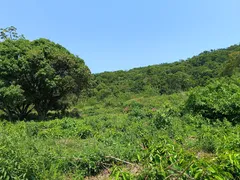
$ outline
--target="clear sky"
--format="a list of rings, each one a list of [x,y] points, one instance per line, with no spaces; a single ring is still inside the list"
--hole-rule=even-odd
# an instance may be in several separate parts
[[[240,42],[240,25],[239,21],[240,13],[239,9],[240,5],[240,0],[14,0],[8,1],[1,1],[0,14],[0,27],[7,27],[13,25],[18,29],[19,34],[24,34],[27,39],[33,40],[42,37],[47,38],[64,46],[74,54],[78,55],[83,58],[93,73],[117,70],[127,70],[131,68],[176,61],[196,55],[205,50],[223,48]]]

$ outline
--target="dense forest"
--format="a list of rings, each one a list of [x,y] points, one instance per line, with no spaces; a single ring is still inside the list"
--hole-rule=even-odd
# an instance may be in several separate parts
[[[89,69],[81,58],[70,53],[66,48],[47,39],[28,40],[23,36],[18,35],[14,26],[0,30],[0,108],[1,112],[0,131],[0,179],[57,179],[122,179],[126,180],[131,179],[168,179],[172,180],[181,179],[200,179],[236,180],[240,179],[240,82],[239,78],[240,52],[240,45],[234,45],[224,49],[205,51],[189,59],[168,63],[132,69],[128,71],[105,72],[96,74],[91,74]]]
[[[228,74],[223,70],[226,64],[231,56],[240,51],[240,45],[234,45],[230,47],[225,49],[205,51],[196,56],[193,57],[186,60],[177,61],[173,63],[168,63],[139,68],[132,69],[128,71],[105,72],[103,73],[95,74],[94,91],[94,95],[101,99],[110,95],[116,96],[122,93],[146,93],[158,95],[165,94],[170,94],[178,92],[185,91],[193,87],[206,85],[210,79],[215,78],[221,77]]]

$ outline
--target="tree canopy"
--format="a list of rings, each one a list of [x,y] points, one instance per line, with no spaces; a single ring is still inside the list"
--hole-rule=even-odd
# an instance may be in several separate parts
[[[0,109],[6,113],[11,120],[14,115],[19,119],[24,119],[30,113],[32,109],[36,110],[40,118],[44,118],[49,110],[64,110],[73,102],[88,85],[91,75],[90,71],[82,59],[72,54],[66,49],[60,45],[45,39],[39,39],[31,41],[22,38],[14,40],[8,38],[1,42],[0,43],[0,98],[1,100]]]
[[[18,29],[13,26],[9,26],[11,27],[4,28],[0,28],[0,39],[3,40],[9,39],[14,40],[21,38],[25,38],[24,37],[23,35],[18,35],[17,30]]]
[[[237,69],[234,67],[239,67],[240,61],[239,59],[240,45],[234,45],[224,49],[212,50],[203,52],[186,60],[182,60],[177,62],[171,63],[166,63],[157,65],[153,65],[145,67],[135,68],[128,71],[124,71],[106,72],[95,74],[95,82],[93,85],[93,95],[97,97],[98,100],[102,100],[108,96],[118,96],[123,93],[130,94],[143,93],[151,95],[170,94],[188,90],[191,88],[198,86],[203,86],[207,85],[209,80],[213,78],[218,78],[226,75],[227,74],[233,74],[232,71]]]

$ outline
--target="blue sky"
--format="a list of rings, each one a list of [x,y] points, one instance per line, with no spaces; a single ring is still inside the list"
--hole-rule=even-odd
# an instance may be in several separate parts
[[[1,10],[0,27],[15,26],[20,34],[24,34],[26,38],[33,40],[42,37],[47,38],[64,46],[74,54],[78,55],[83,58],[93,73],[118,70],[127,70],[131,68],[176,61],[196,55],[205,50],[223,48],[240,42],[240,33],[239,12],[240,0],[66,0],[11,0],[11,1],[1,1]]]

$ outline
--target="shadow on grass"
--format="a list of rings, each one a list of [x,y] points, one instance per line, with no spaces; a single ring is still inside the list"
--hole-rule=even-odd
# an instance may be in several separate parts
[[[23,121],[39,121],[37,122],[43,121],[47,121],[56,119],[60,119],[68,117],[73,118],[78,118],[78,119],[82,118],[82,116],[80,110],[76,108],[71,109],[73,110],[68,110],[63,112],[57,111],[49,111],[47,115],[44,119],[40,119],[37,113],[35,112],[30,113],[24,120],[20,120]],[[12,117],[12,120],[9,120],[8,116],[3,113],[0,113],[0,120],[6,120],[10,121],[14,123],[15,122],[20,121],[16,116]]]

